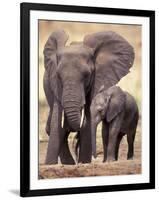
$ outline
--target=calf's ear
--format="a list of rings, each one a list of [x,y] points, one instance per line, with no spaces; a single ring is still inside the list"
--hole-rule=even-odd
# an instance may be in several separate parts
[[[106,118],[108,122],[109,122],[115,118],[120,112],[124,111],[125,103],[125,94],[123,93],[119,94],[118,96],[114,95],[111,95],[108,102],[108,105],[106,113]]]

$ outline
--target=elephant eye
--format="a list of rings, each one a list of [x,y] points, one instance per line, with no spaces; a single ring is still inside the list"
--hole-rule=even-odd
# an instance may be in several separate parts
[[[87,77],[88,76],[92,73],[90,71],[88,65],[84,64],[86,65],[83,65],[83,71],[82,69],[83,73],[83,76]]]
[[[90,60],[89,58],[86,58],[86,63],[89,64]]]
[[[58,80],[59,80],[59,84],[63,89],[63,82],[61,78],[60,74],[57,74]]]
[[[84,78],[87,78],[88,74],[88,72],[84,72],[83,74]]]
[[[86,70],[83,74],[83,76],[84,80],[90,79],[89,78],[90,73],[87,71]]]
[[[61,76],[59,71],[58,69],[56,73],[58,78],[61,82]]]

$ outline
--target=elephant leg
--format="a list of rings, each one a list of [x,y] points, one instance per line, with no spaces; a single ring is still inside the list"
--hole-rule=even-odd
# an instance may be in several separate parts
[[[103,162],[105,162],[107,158],[107,147],[108,143],[109,129],[109,124],[107,124],[103,119],[102,126],[102,135],[103,149],[104,157],[103,158]]]
[[[70,132],[66,132],[64,129],[62,132],[62,136],[60,137],[62,137],[61,141],[60,154],[60,159],[62,164],[74,165],[75,163],[74,159],[73,158],[69,149],[68,141],[68,137]]]
[[[107,150],[107,161],[115,161],[116,160],[115,157],[115,149],[117,138],[117,134],[118,134],[116,130],[117,129],[112,128],[110,129],[109,130],[109,140]]]
[[[49,137],[50,134],[50,126],[51,122],[52,112],[53,110],[50,108],[49,114],[46,125],[45,129],[47,134],[48,134]]]
[[[117,141],[118,136],[120,132],[121,125],[123,121],[123,113],[120,113],[119,115],[115,117],[109,125],[109,138],[107,152],[107,160],[110,161],[115,161],[116,159],[115,152]]]
[[[117,138],[115,150],[115,160],[118,160],[118,155],[120,143],[123,137],[123,134],[120,132]]]
[[[92,152],[91,137],[91,131],[90,122],[90,118],[88,118],[84,123],[84,124],[80,131],[80,143],[79,154],[79,158],[78,162],[81,163],[89,163],[91,162]]]
[[[50,129],[50,133],[48,145],[46,159],[45,163],[48,164],[57,164],[58,162],[58,158],[60,147],[60,133],[62,129],[61,128],[61,111],[59,106],[57,102],[54,103],[53,111],[51,119]]]
[[[43,85],[45,94],[48,104],[50,108],[50,109],[46,125],[45,130],[48,135],[50,135],[50,126],[52,114],[54,101],[54,97],[50,87],[49,80],[49,73],[46,69],[45,71],[43,81]]]
[[[134,141],[136,130],[134,131],[129,131],[127,135],[128,149],[127,159],[129,160],[133,159],[134,153]]]
[[[48,104],[50,107],[51,109],[53,106],[54,100],[54,96],[52,92],[50,86],[49,73],[46,69],[45,71],[43,81],[43,86],[46,97]]]
[[[134,153],[134,141],[136,133],[136,131],[138,120],[138,113],[136,113],[136,116],[135,114],[133,121],[132,119],[132,124],[130,125],[129,130],[127,134],[128,149],[127,159],[133,159]]]

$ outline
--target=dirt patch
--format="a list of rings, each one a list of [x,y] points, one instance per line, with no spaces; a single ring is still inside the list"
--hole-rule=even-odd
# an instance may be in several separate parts
[[[134,160],[132,161],[119,161],[111,163],[98,163],[94,162],[90,164],[67,165],[44,165],[40,166],[39,177],[41,179],[47,179],[60,178],[79,177],[98,176],[122,175],[139,174],[141,173],[141,165],[140,161]]]

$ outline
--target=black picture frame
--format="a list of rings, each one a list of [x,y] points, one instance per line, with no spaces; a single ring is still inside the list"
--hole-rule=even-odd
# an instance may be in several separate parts
[[[21,125],[20,132],[21,132],[20,147],[20,194],[22,197],[46,195],[74,194],[79,193],[109,192],[110,191],[136,190],[145,189],[155,189],[155,11],[145,10],[118,9],[116,8],[89,7],[78,6],[64,5],[34,4],[36,3],[21,3],[20,8],[21,42],[21,63],[20,61],[21,69],[21,82],[20,80],[21,87],[20,91],[21,95],[21,114],[20,112],[21,120]],[[149,131],[150,135],[150,142],[149,140],[150,148],[150,158],[149,169],[150,179],[148,183],[125,184],[119,185],[88,186],[88,187],[61,188],[57,189],[43,189],[31,190],[30,187],[30,72],[30,54],[29,56],[30,48],[30,10],[45,11],[50,11],[69,12],[82,13],[99,14],[116,15],[145,17],[149,17],[150,31],[149,35],[150,47],[150,72],[149,76],[150,80],[150,117],[149,115],[150,129]]]

